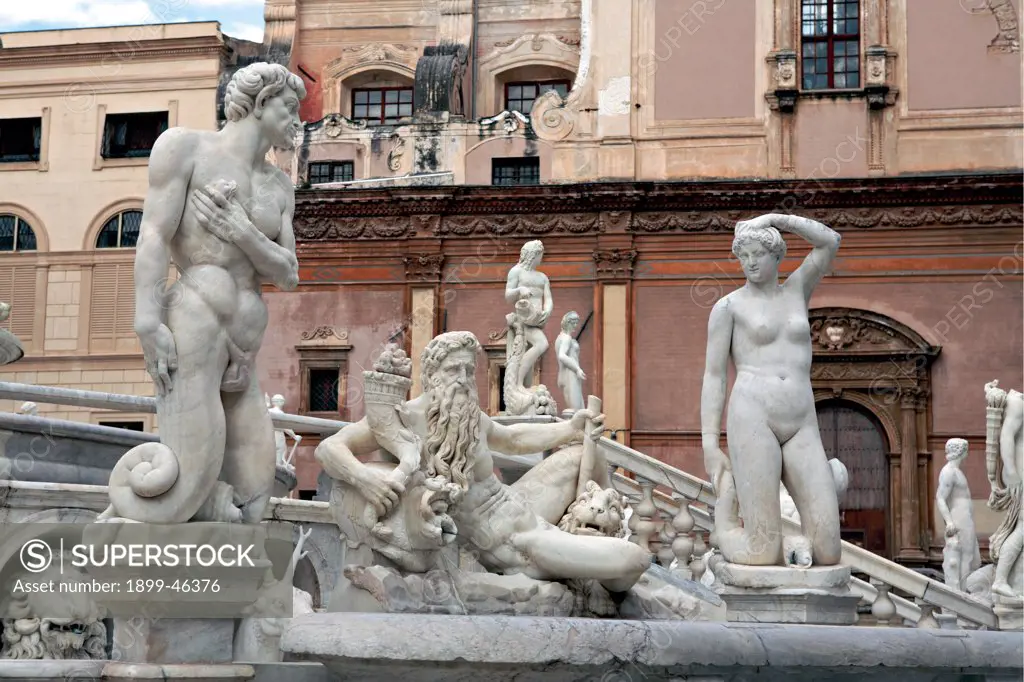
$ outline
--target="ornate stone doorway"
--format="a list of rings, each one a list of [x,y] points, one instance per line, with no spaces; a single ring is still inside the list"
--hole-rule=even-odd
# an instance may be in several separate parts
[[[819,428],[826,453],[829,458],[838,458],[848,469],[850,480],[846,493],[840,497],[841,525],[843,539],[880,555],[887,555],[889,545],[887,515],[889,500],[889,465],[887,455],[889,448],[881,426],[872,414],[857,404],[838,400],[830,400],[817,404]]]
[[[855,527],[863,528],[865,547],[875,550],[881,536],[877,528],[879,506],[885,510],[884,555],[909,564],[925,564],[929,559],[931,505],[930,482],[931,454],[927,444],[931,427],[930,404],[930,367],[942,348],[930,345],[919,333],[892,319],[869,311],[845,308],[820,308],[809,311],[814,356],[811,375],[822,426],[832,429],[833,448],[838,448],[840,459],[851,468],[840,452],[847,447],[858,450],[857,459],[875,480],[857,483],[858,506],[871,505],[857,510],[847,508],[845,528],[850,535]],[[887,468],[888,505],[879,505],[876,498],[881,480],[877,448],[882,447]],[[847,411],[834,411],[830,405],[838,399]]]

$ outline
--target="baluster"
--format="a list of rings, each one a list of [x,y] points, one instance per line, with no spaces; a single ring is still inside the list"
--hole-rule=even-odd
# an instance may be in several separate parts
[[[704,555],[708,550],[703,538],[704,532],[699,530],[694,533],[693,559],[690,563],[690,569],[693,576],[693,580],[700,581],[706,569]]]
[[[637,533],[637,529],[640,519],[636,511],[639,500],[632,496],[628,498],[629,504],[630,516],[627,522],[627,528],[629,532],[628,539],[635,544],[638,544],[639,540]]]
[[[879,625],[892,626],[894,617],[896,614],[896,608],[889,595],[891,589],[890,585],[872,580],[872,585],[876,588],[877,594],[875,599],[871,606],[871,613]]]
[[[671,524],[675,534],[671,549],[677,561],[677,571],[684,573],[684,577],[689,577],[693,575],[690,565],[694,551],[695,543],[690,534],[696,524],[690,512],[688,501],[685,497],[678,493],[674,493],[673,497],[679,504],[679,511],[672,520]]]
[[[918,599],[916,601],[921,610],[921,615],[916,625],[917,628],[926,629],[939,629],[939,624],[934,615],[935,607]]]
[[[657,530],[657,525],[654,519],[658,511],[653,500],[654,483],[646,479],[639,477],[637,478],[642,490],[642,497],[640,502],[634,509],[634,516],[639,517],[636,528],[637,544],[644,549],[650,550],[650,540]]]
[[[658,561],[664,568],[669,569],[675,557],[673,549],[673,544],[676,536],[676,532],[672,526],[670,518],[664,517],[661,522],[661,528],[658,537],[659,544],[657,552]]]

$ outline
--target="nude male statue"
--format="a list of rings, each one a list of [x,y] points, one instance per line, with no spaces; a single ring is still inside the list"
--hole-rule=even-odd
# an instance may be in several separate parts
[[[936,506],[945,523],[945,538],[949,556],[944,561],[945,583],[956,590],[964,590],[966,576],[981,567],[981,558],[973,516],[971,495],[966,477],[960,466],[968,454],[968,441],[958,438],[948,439],[945,447],[947,463],[940,472],[936,497]]]
[[[274,429],[276,465],[294,469],[292,462],[296,448],[303,438],[291,429],[287,428]],[[276,394],[267,401],[268,411],[271,415],[284,414],[283,408],[285,404],[285,398],[281,394]],[[290,454],[287,450],[286,436],[291,438],[294,443]]]
[[[596,425],[589,437],[598,438],[604,418],[585,409],[577,412],[571,420],[557,423],[502,425],[491,420],[479,407],[475,375],[479,343],[470,332],[448,332],[433,339],[423,352],[422,363],[424,394],[404,404],[399,412],[404,425],[423,442],[423,464],[427,476],[441,476],[466,491],[451,514],[456,522],[458,542],[477,551],[480,563],[493,573],[521,573],[538,580],[579,578],[599,580],[609,591],[626,592],[651,564],[651,554],[636,545],[617,538],[574,535],[561,531],[555,525],[575,497],[580,465],[557,451],[511,488],[496,477],[491,450],[510,455],[524,455],[551,450],[582,436],[588,418]],[[373,505],[379,518],[391,513],[406,488],[375,466],[362,463],[356,457],[369,455],[381,447],[364,417],[320,443],[314,455],[329,475],[355,488]],[[590,478],[607,488],[607,466],[599,466]],[[392,462],[393,454],[381,451]]]
[[[529,347],[523,355],[516,378],[519,385],[526,386],[527,379],[531,376],[536,363],[550,346],[542,330],[553,310],[553,301],[548,277],[537,269],[542,260],[544,248],[540,240],[532,240],[522,246],[519,263],[512,267],[507,276],[505,295],[506,302],[514,305],[521,301],[526,301],[529,306],[529,312],[524,321],[523,328],[526,342]],[[510,313],[507,317],[510,327],[507,337],[507,358],[512,356],[513,333],[511,327],[515,313]]]
[[[736,224],[733,248],[746,276],[746,285],[717,301],[709,316],[706,366],[701,397],[702,443],[706,468],[718,497],[713,538],[727,562],[750,565],[779,565],[783,557],[779,484],[781,480],[793,498],[815,565],[837,565],[841,556],[840,524],[836,483],[819,435],[810,372],[812,353],[807,307],[813,290],[830,267],[840,244],[840,235],[817,221],[785,214],[769,214]],[[809,241],[813,248],[798,269],[780,285],[778,269],[787,248],[779,230],[787,230]],[[727,372],[730,358],[737,370],[729,401],[727,423],[728,457],[719,447],[721,419],[725,403]]]
[[[1005,512],[1002,522],[989,539],[990,554],[996,566],[991,592],[1014,601],[1024,599],[1020,564],[1024,555],[1024,515],[1021,510],[1024,499],[1024,394],[1015,390],[1006,391],[998,387],[998,380],[985,385],[986,398],[989,406],[990,427],[986,440],[986,460],[988,475],[992,488],[988,506],[994,510]],[[993,410],[1001,414],[994,425],[991,419]]]
[[[110,474],[110,507],[101,515],[155,523],[178,523],[194,520],[261,522],[275,476],[275,443],[272,422],[256,377],[255,360],[269,319],[261,294],[261,284],[271,283],[288,292],[299,283],[293,231],[294,189],[288,176],[265,161],[270,148],[291,148],[299,127],[298,106],[305,93],[303,82],[280,64],[256,63],[237,71],[227,87],[223,102],[227,122],[219,132],[171,128],[159,137],[150,155],[149,180],[135,262],[136,307],[135,324],[148,370],[155,383],[161,442],[141,445],[126,453]],[[167,273],[172,262],[179,272],[178,282],[167,287]]]

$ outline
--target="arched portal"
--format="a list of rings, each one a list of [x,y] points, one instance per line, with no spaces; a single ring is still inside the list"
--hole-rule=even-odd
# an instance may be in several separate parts
[[[828,458],[836,458],[844,464],[849,474],[849,486],[840,499],[842,538],[880,555],[887,555],[889,543],[887,521],[889,502],[889,464],[887,455],[889,448],[883,429],[877,418],[865,408],[855,403],[841,400],[829,400],[816,405],[820,434]]]
[[[811,380],[819,408],[834,400],[842,400],[847,411],[832,413],[832,428],[846,429],[843,442],[855,443],[857,438],[873,438],[870,448],[883,448],[888,468],[888,501],[885,521],[887,530],[886,555],[905,563],[926,564],[930,558],[925,540],[930,530],[931,496],[929,489],[931,453],[928,445],[931,428],[931,367],[942,348],[928,344],[922,335],[898,321],[874,312],[849,308],[817,308],[809,311],[813,357]],[[868,426],[869,421],[878,432],[876,437]],[[865,542],[873,536],[865,529]],[[863,516],[855,513],[851,521]],[[845,421],[839,426],[840,413]]]

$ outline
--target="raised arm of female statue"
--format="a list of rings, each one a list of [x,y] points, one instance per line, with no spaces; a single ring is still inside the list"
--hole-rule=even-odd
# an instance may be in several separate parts
[[[803,292],[805,299],[809,300],[814,289],[830,268],[840,245],[841,235],[822,223],[803,217],[784,214],[769,214],[754,220],[764,220],[781,231],[787,231],[803,238],[813,246],[812,250],[793,274],[786,281],[786,286],[799,286]]]
[[[733,319],[730,307],[730,295],[719,300],[712,309],[709,319],[705,369],[701,397],[701,423],[702,445],[706,469],[716,490],[720,495],[721,489],[720,481],[722,474],[730,470],[730,465],[728,459],[720,447],[720,436],[722,415],[725,404],[726,384],[733,329]]]

